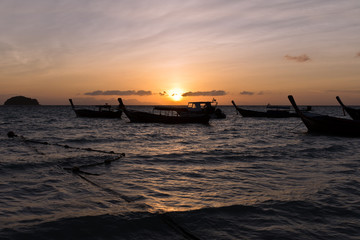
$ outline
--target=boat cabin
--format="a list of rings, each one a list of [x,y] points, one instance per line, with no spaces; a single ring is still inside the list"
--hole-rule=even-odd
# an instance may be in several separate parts
[[[169,106],[155,106],[153,109],[152,113],[154,114],[168,116],[180,116],[179,112],[178,112],[177,108],[176,108]],[[180,108],[179,108],[180,110],[182,109]]]
[[[109,103],[105,103],[105,105],[98,105],[94,106],[99,110],[97,111],[112,111],[113,109],[114,108],[110,105],[107,104]]]
[[[215,110],[216,106],[217,106],[217,102],[213,102],[215,101],[211,102],[189,102],[187,107],[189,111],[196,112],[202,112],[208,110],[208,111],[212,109]]]
[[[181,116],[187,116],[195,114],[197,115],[200,114],[210,115],[212,119],[213,118],[226,118],[226,116],[221,110],[217,108],[217,104],[218,104],[215,99],[211,102],[189,102],[187,107],[181,106],[156,106],[155,105],[154,110],[159,110],[166,111],[164,110],[171,111],[176,111],[177,114]]]

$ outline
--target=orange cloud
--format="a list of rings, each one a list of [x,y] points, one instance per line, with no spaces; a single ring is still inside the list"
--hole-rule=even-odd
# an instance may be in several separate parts
[[[141,90],[137,91],[132,90],[122,91],[118,90],[114,90],[102,91],[98,90],[96,91],[90,92],[83,94],[86,95],[96,96],[105,95],[118,95],[127,96],[131,95],[144,96],[152,95],[152,92],[150,91]]]
[[[244,91],[240,92],[240,95],[254,95],[254,92],[247,91]]]
[[[283,57],[286,57],[284,58],[290,61],[301,62],[306,62],[312,60],[305,54],[298,56],[291,56],[287,55]]]
[[[256,94],[257,95],[262,95],[265,93],[262,91],[260,91],[256,93],[257,92],[247,91],[244,91],[240,92],[240,95],[246,95],[251,96]]]
[[[182,94],[183,97],[194,96],[222,96],[226,95],[226,92],[222,90],[213,90],[211,91],[203,91],[191,92],[187,92]]]

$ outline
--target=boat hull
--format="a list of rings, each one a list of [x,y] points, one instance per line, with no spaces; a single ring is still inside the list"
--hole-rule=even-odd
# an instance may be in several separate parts
[[[122,112],[121,110],[117,111],[97,111],[85,109],[78,109],[74,111],[77,117],[96,118],[121,118],[122,114]]]
[[[360,136],[360,121],[333,117],[321,115],[312,117],[306,116],[305,112],[302,120],[308,129],[309,133],[310,132],[324,133],[334,135],[355,136]]]
[[[269,110],[265,112],[250,110],[238,107],[232,100],[233,105],[242,117],[250,117],[269,118],[284,118],[295,117],[299,117],[297,113],[293,113],[286,110]]]
[[[345,107],[344,109],[353,120],[360,120],[360,110],[349,107]]]
[[[323,115],[305,112],[301,112],[298,108],[291,94],[288,98],[303,122],[307,128],[309,132],[325,134],[333,135],[346,136],[360,137],[360,121]]]
[[[241,108],[237,107],[236,109],[239,113],[241,116],[246,117],[268,117],[267,113],[265,112],[255,111]]]
[[[360,109],[357,109],[344,105],[338,95],[336,98],[338,102],[339,102],[342,107],[350,117],[354,120],[360,120]]]
[[[220,108],[211,107],[203,109],[197,110],[190,109],[186,107],[172,106],[157,106],[153,109],[160,110],[164,110],[173,111],[177,112],[177,114],[183,117],[191,116],[196,115],[200,116],[203,115],[209,115],[210,117],[210,119],[224,119],[226,118],[226,114],[219,109]]]
[[[97,106],[98,110],[84,109],[77,109],[73,103],[72,99],[69,99],[71,106],[77,117],[96,118],[121,118],[122,114],[122,110],[119,108],[114,109],[109,105],[106,104],[104,105]]]
[[[124,110],[125,113],[131,122],[144,123],[157,123],[176,124],[195,123],[199,123],[208,124],[210,117],[211,116],[205,115],[181,116],[173,116],[161,115],[144,112],[132,110]]]

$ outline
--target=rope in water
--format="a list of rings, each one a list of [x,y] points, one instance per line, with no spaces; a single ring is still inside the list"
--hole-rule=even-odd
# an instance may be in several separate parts
[[[92,164],[84,165],[76,167],[70,168],[63,168],[66,170],[70,170],[75,174],[79,176],[80,178],[110,194],[111,194],[122,199],[128,203],[133,203],[137,200],[129,197],[114,190],[110,188],[104,187],[97,183],[82,175],[83,174],[92,175],[96,176],[100,174],[94,174],[82,171],[80,168],[87,167],[97,166],[103,164],[108,164],[126,155],[124,154],[125,155],[121,155],[117,158],[110,160],[112,161],[106,160],[103,162]],[[153,207],[147,204],[144,203],[140,206],[149,210],[151,209],[155,211],[151,211],[157,213],[158,213],[161,220],[165,223],[170,227],[187,239],[190,240],[199,240],[201,239],[197,237],[174,221],[174,219],[168,214],[161,211],[157,210]]]
[[[52,143],[41,141],[34,140],[25,138],[26,137],[16,135],[14,132],[10,131],[6,134],[10,138],[14,138],[18,137],[25,142],[36,143],[34,144],[51,145],[56,146],[63,147],[67,149],[73,149],[80,150],[97,152],[101,153],[114,154],[121,155],[125,153],[117,153],[113,151],[106,151],[89,148],[72,147],[72,146],[60,144],[58,143]]]
[[[11,131],[6,135],[10,138],[14,138],[18,137],[26,143],[31,143],[56,146],[63,147],[67,149],[73,149],[105,153],[114,154],[119,154],[119,156],[113,159],[108,159],[100,162],[67,168],[62,168],[65,170],[70,171],[78,176],[85,181],[109,193],[122,199],[128,203],[132,203],[136,201],[136,199],[131,199],[131,198],[116,191],[112,189],[104,187],[98,184],[86,177],[81,174],[97,176],[101,174],[91,173],[81,170],[81,168],[85,168],[97,166],[105,164],[105,165],[109,164],[114,161],[118,160],[125,156],[125,153],[116,153],[112,151],[105,151],[97,150],[89,148],[85,148],[71,147],[67,145],[63,145],[55,143],[51,143],[39,141],[28,139],[22,136],[18,136],[13,132]],[[194,235],[189,231],[175,222],[173,218],[167,213],[157,210],[153,207],[145,203],[141,206],[148,209],[148,210],[153,209],[155,213],[158,213],[161,220],[170,227],[177,232],[182,235],[185,239],[192,240],[199,240],[201,239]],[[44,153],[40,152],[35,148],[33,148],[38,154],[45,155]]]
[[[289,132],[291,132],[301,125],[302,123],[302,121],[294,127],[289,130]]]
[[[71,167],[65,167],[62,169],[66,170],[71,171],[75,173],[81,173],[89,175],[94,175],[98,176],[101,174],[98,174],[86,172],[80,169],[81,168],[86,168],[101,165],[105,164],[106,165],[107,165],[114,161],[118,160],[126,155],[124,153],[119,156],[113,159],[107,159],[102,162],[98,162],[84,165]]]
[[[174,219],[167,213],[165,213],[159,210],[157,210],[153,207],[145,203],[143,203],[141,207],[147,208],[148,210],[153,209],[158,215],[162,221],[174,230],[180,234],[186,239],[191,240],[201,240],[201,239],[193,234],[188,230],[183,227],[174,221]],[[129,198],[129,197],[118,192],[112,189],[104,187],[98,184],[93,181],[82,175],[81,176],[81,172],[73,172],[76,174],[82,179],[95,186],[111,194],[121,198],[122,199],[128,203],[133,203],[137,200],[135,199]]]

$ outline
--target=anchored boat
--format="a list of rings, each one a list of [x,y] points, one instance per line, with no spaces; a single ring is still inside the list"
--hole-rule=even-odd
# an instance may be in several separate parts
[[[153,113],[127,109],[123,103],[121,98],[119,98],[120,107],[124,112],[131,122],[144,123],[160,123],[173,124],[196,123],[201,123],[206,124],[209,122],[210,116],[206,114],[193,114],[185,116],[179,115],[174,109],[170,109],[154,107]]]
[[[291,112],[289,106],[277,106],[267,105],[266,110],[267,111],[258,111],[245,109],[237,106],[233,100],[232,103],[237,111],[244,117],[254,117],[275,118],[284,118],[295,117],[299,117],[297,113],[295,112]],[[307,107],[307,111],[311,110],[311,106]]]
[[[76,108],[73,103],[72,99],[68,99],[77,117],[97,118],[121,118],[122,112],[122,110],[118,107],[115,108],[110,105],[107,104],[103,105],[99,105],[95,106],[95,110],[91,109],[84,109],[86,108],[80,109]]]
[[[217,107],[218,103],[214,98],[213,101],[193,102],[189,102],[187,106],[188,107],[172,106],[156,106],[155,109],[160,110],[177,111],[178,115],[186,117],[186,116],[197,115],[203,115],[205,114],[210,116],[210,118],[215,119],[222,119],[226,118],[226,114],[220,109]]]
[[[360,109],[357,109],[344,105],[339,96],[336,96],[336,98],[339,103],[342,107],[344,111],[346,111],[353,120],[360,120]]]
[[[309,132],[311,132],[327,134],[343,136],[353,136],[360,137],[360,120],[354,120],[342,118],[335,117],[307,112],[304,112],[299,109],[293,97],[294,96],[289,95],[288,97],[291,103],[295,110],[298,114],[307,128]]]

